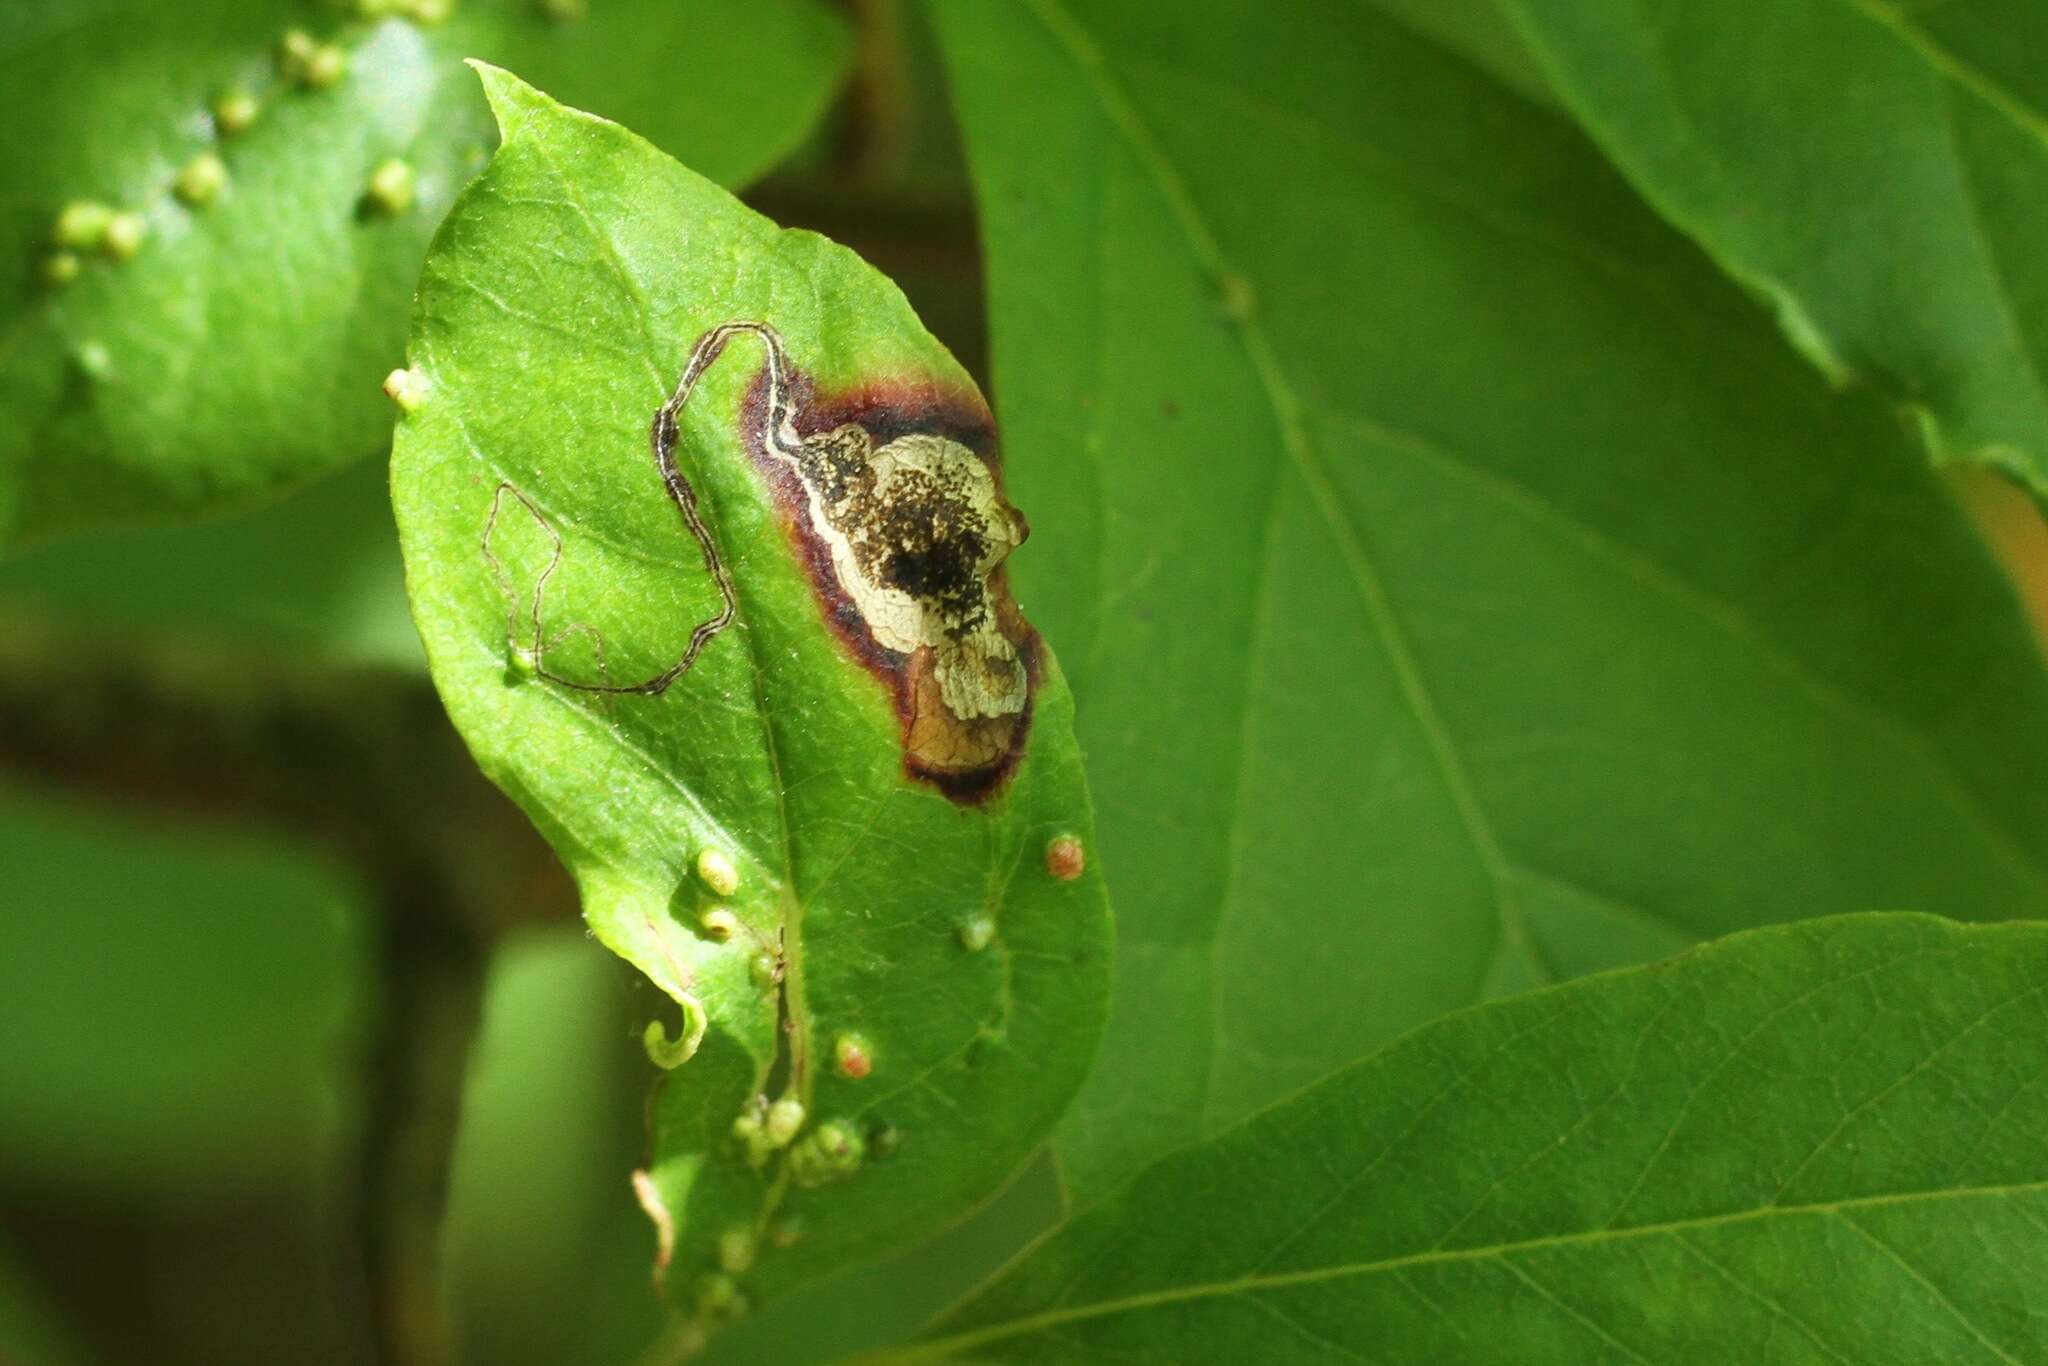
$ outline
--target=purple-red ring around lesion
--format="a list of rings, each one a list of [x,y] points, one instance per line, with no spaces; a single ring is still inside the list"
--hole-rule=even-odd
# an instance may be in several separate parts
[[[1041,639],[1016,604],[1000,562],[986,576],[986,598],[998,630],[1015,650],[1026,675],[1022,709],[1004,717],[961,720],[939,699],[932,650],[926,645],[906,654],[880,643],[835,569],[830,545],[813,524],[810,500],[797,473],[768,450],[768,371],[764,365],[747,390],[741,417],[743,445],[773,497],[784,533],[810,584],[819,609],[848,656],[884,685],[899,723],[905,776],[934,788],[959,806],[982,806],[1000,792],[1025,753],[1042,666]],[[853,423],[866,431],[875,450],[905,435],[934,435],[959,444],[985,465],[1020,545],[1028,534],[1028,522],[1004,497],[998,437],[992,413],[972,385],[943,385],[929,378],[870,378],[846,389],[828,390],[794,367],[787,377],[797,435],[808,440]]]

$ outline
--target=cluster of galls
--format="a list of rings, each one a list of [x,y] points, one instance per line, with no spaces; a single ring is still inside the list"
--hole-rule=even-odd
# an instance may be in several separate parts
[[[81,274],[87,256],[120,263],[136,255],[148,235],[148,219],[140,209],[121,209],[92,199],[68,203],[52,222],[51,249],[43,264],[43,279],[54,288],[68,284]],[[290,30],[280,38],[277,51],[278,74],[285,83],[307,91],[325,91],[338,85],[348,73],[348,52],[337,42],[320,42],[302,30]],[[229,165],[217,151],[206,150],[193,157],[175,175],[169,188],[179,201],[194,211],[210,208],[230,185]],[[366,212],[391,218],[410,209],[415,193],[413,169],[405,161],[394,157],[379,164],[370,176],[362,201]],[[263,108],[254,93],[235,87],[217,94],[210,106],[213,128],[220,139],[233,139],[249,130],[259,119]],[[444,21],[454,10],[456,0],[355,0],[355,13],[365,19],[395,17],[429,25]]]

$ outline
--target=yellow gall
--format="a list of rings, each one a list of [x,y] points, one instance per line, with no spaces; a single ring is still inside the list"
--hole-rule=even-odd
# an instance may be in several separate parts
[[[108,227],[116,213],[110,206],[94,201],[74,201],[65,205],[56,218],[52,231],[53,242],[60,248],[91,251],[101,248]]]
[[[372,172],[364,201],[371,210],[386,217],[394,217],[405,212],[413,204],[415,195],[415,175],[412,167],[402,159],[392,158],[380,163]]]
[[[245,90],[235,89],[223,93],[214,100],[211,110],[216,130],[223,137],[234,137],[246,131],[255,123],[260,112],[260,106],[255,97]]]
[[[980,952],[993,941],[996,929],[994,918],[986,914],[975,914],[962,920],[957,929],[958,940],[968,952]]]
[[[107,224],[100,246],[105,255],[114,260],[126,260],[132,258],[139,250],[148,232],[147,221],[140,212],[124,211],[114,214]]]
[[[383,382],[382,389],[385,395],[400,408],[403,413],[409,414],[418,410],[425,400],[427,389],[426,379],[419,372],[406,368],[399,368],[390,372]]]
[[[227,167],[218,155],[207,151],[194,158],[180,170],[174,182],[174,191],[179,199],[191,207],[204,207],[214,202],[225,187],[228,179]]]
[[[770,1145],[779,1148],[787,1145],[800,1130],[807,1113],[801,1101],[793,1097],[783,1097],[769,1106],[763,1126],[763,1136]]]
[[[729,856],[715,847],[707,847],[700,851],[695,860],[695,872],[700,881],[717,896],[731,896],[739,886],[738,871]]]

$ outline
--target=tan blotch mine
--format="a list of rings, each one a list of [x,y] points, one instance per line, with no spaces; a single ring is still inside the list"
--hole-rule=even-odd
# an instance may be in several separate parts
[[[1045,855],[1046,870],[1056,879],[1065,882],[1071,882],[1081,877],[1085,869],[1085,853],[1081,840],[1071,835],[1060,835],[1048,843]]]
[[[700,851],[695,860],[695,872],[700,881],[718,897],[730,896],[737,890],[739,883],[738,871],[729,856],[715,847],[707,847]]]

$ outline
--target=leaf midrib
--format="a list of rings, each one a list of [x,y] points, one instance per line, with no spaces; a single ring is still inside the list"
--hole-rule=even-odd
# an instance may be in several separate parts
[[[807,1110],[811,1108],[816,1067],[811,1024],[804,1002],[804,962],[802,924],[807,903],[796,885],[795,844],[775,712],[762,692],[766,676],[760,646],[742,613],[739,632],[748,655],[750,688],[774,794],[780,867],[776,883],[778,946],[783,975],[778,987],[777,1053],[758,1069],[756,1086],[766,1083],[785,1049],[790,1057],[790,1083]],[[564,202],[578,215],[632,304],[646,349],[646,363],[660,388],[667,389],[658,364],[652,304],[617,244],[584,202],[578,185],[543,138],[532,143],[563,188]],[[787,1193],[791,1178],[789,1164],[784,1160],[762,1194],[754,1225],[757,1235],[764,1232]],[[724,542],[723,523],[713,520],[712,533],[719,541],[719,553],[732,562],[732,548]]]
[[[2048,1179],[2015,1183],[1889,1193],[1796,1205],[1766,1205],[1730,1213],[1664,1221],[1618,1229],[1605,1228],[1451,1249],[1436,1249],[1362,1262],[1337,1264],[1291,1272],[1267,1273],[1131,1295],[1072,1308],[1051,1310],[998,1325],[920,1344],[879,1360],[908,1362],[940,1358],[948,1352],[1059,1325],[1185,1302],[1374,1274],[1392,1273],[1423,1266],[1507,1258],[1552,1249],[1578,1249],[1739,1226],[1777,1219],[1838,1218],[1855,1228],[1851,1213],[1941,1202],[2048,1194]]]
[[[1423,730],[1448,791],[1492,885],[1503,943],[1513,943],[1538,977],[1551,975],[1537,952],[1512,885],[1512,873],[1452,739],[1442,721],[1412,649],[1392,610],[1381,578],[1356,527],[1339,506],[1332,481],[1308,439],[1297,395],[1256,315],[1234,316],[1233,322],[1271,406],[1284,450],[1329,528],[1379,635],[1414,718]],[[1148,169],[1197,258],[1219,284],[1242,279],[1194,200],[1128,96],[1113,81],[1100,51],[1058,0],[1025,0],[1028,7],[1082,75],[1106,117]],[[1202,1113],[1207,1114],[1214,1077],[1215,1049],[1208,1049]],[[1225,886],[1234,879],[1237,848],[1232,843],[1232,868],[1225,871]],[[1241,805],[1244,783],[1240,765],[1235,796]]]
[[[1497,894],[1502,947],[1517,946],[1538,975],[1552,976],[1528,933],[1526,917],[1510,888],[1519,861],[1508,857],[1495,836],[1453,741],[1436,710],[1430,690],[1384,591],[1384,583],[1303,428],[1300,401],[1256,315],[1232,319],[1272,404],[1283,447],[1333,535],[1374,623]],[[1550,507],[1530,493],[1407,431],[1374,419],[1363,419],[1407,449],[1429,455],[1465,476],[1512,488],[1523,504],[1538,507],[1551,523],[1572,528],[1578,539],[1637,566],[1641,580],[1655,584],[1732,638],[1742,641],[1823,703],[1874,722],[1929,765],[1952,797],[2031,883],[2048,886],[2048,869],[1961,778],[1927,736],[1896,713],[1849,693],[1760,635],[1742,614],[1639,555],[1611,544],[1602,533]],[[1106,117],[1149,171],[1198,260],[1220,282],[1240,277],[1188,189],[1130,99],[1110,78],[1107,60],[1059,0],[1026,0],[1026,5],[1080,71]],[[1356,414],[1333,414],[1340,421],[1361,422]],[[1687,928],[1657,917],[1658,923],[1685,933]],[[1235,779],[1241,795],[1245,784],[1241,764]],[[1526,234],[1539,243],[1550,242],[1546,234]],[[1209,1112],[1208,1086],[1201,1113]],[[1226,887],[1235,868],[1225,870]]]

